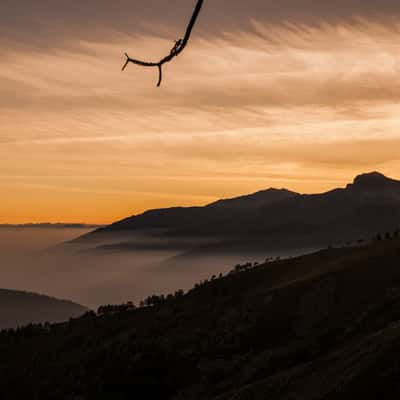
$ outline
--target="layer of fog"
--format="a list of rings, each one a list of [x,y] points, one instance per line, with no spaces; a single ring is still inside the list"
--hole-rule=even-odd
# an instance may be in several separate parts
[[[150,294],[166,294],[179,289],[189,290],[196,282],[209,278],[214,274],[225,273],[232,269],[238,262],[253,261],[262,261],[265,257],[258,255],[253,257],[236,255],[210,256],[198,258],[184,259],[177,257],[179,251],[156,251],[108,252],[81,252],[61,251],[51,252],[42,250],[81,235],[88,230],[76,229],[0,228],[0,287],[4,288],[31,291],[69,300],[94,308],[101,304],[118,303],[133,301],[137,303]]]

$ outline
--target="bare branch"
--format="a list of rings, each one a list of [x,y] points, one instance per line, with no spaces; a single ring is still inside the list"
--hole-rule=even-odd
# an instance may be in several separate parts
[[[199,14],[201,10],[204,0],[198,0],[194,10],[191,18],[187,27],[184,38],[176,41],[174,45],[169,54],[158,62],[148,62],[135,59],[131,58],[127,53],[125,53],[126,61],[122,68],[123,72],[129,63],[145,67],[157,67],[159,71],[159,78],[157,86],[158,88],[161,84],[162,80],[162,66],[166,63],[170,62],[174,58],[178,56],[185,48],[190,38],[192,31],[197,20]]]

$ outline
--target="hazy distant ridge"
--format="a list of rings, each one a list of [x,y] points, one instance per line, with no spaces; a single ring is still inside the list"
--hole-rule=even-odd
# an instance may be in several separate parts
[[[128,249],[126,241],[131,241],[132,250],[137,249],[138,245],[129,236],[133,234],[141,234],[149,238],[147,248],[154,238],[168,244],[179,244],[184,252],[198,253],[213,252],[240,252],[258,250],[292,249],[296,247],[317,247],[370,237],[380,231],[393,230],[400,225],[400,181],[388,178],[376,171],[358,176],[344,188],[340,188],[319,194],[300,194],[284,189],[270,189],[237,198],[221,200],[203,207],[180,207],[151,210],[139,215],[132,216],[90,233],[79,239],[80,244],[98,240],[109,249],[122,248],[120,244],[111,243],[111,238],[116,235],[122,236],[126,235],[126,240],[122,238],[123,248]],[[190,243],[186,246],[181,240],[185,240]],[[201,238],[198,244],[192,243]]]
[[[59,322],[65,321],[73,317],[77,317],[85,313],[88,309],[81,305],[65,300],[61,300],[43,295],[28,292],[4,289],[0,289],[0,329],[11,328],[22,326],[32,323]]]
[[[13,224],[0,224],[0,228],[70,228],[68,229],[75,228],[85,228],[92,229],[100,228],[104,225],[95,224],[73,223],[50,223],[46,222],[44,223],[35,223]]]

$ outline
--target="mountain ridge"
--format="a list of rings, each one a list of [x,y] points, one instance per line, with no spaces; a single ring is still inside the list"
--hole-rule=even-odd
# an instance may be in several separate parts
[[[244,251],[246,246],[259,249],[280,247],[290,249],[295,245],[306,246],[324,246],[375,235],[378,231],[395,229],[400,223],[400,181],[389,178],[377,172],[358,174],[352,182],[344,187],[317,194],[301,194],[285,189],[276,189],[272,188],[233,198],[219,200],[201,207],[177,207],[149,210],[141,214],[132,216],[78,238],[77,244],[96,238],[103,239],[108,246],[107,239],[113,234],[142,234],[146,237],[167,241],[175,241],[180,238],[208,240],[212,243],[219,242],[221,252],[240,241],[240,251]],[[184,248],[183,250],[192,252],[194,248]]]

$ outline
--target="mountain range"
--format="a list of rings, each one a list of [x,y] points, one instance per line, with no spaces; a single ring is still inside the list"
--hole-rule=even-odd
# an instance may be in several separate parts
[[[320,194],[301,194],[284,189],[276,189],[272,188],[252,194],[229,199],[220,200],[202,207],[179,207],[150,210],[138,215],[131,216],[83,236],[73,243],[87,245],[103,250],[176,249],[186,255],[202,255],[210,253],[236,253],[241,254],[257,252],[288,251],[299,249],[315,249],[330,245],[340,245],[352,241],[372,238],[379,232],[391,231],[400,225],[400,182],[376,172],[359,175],[344,188],[339,188]]]
[[[0,224],[0,228],[47,228],[45,229],[52,228],[58,229],[63,228],[70,228],[74,229],[83,228],[93,229],[101,227],[103,225],[98,225],[79,223],[55,223],[45,222],[43,223],[35,223],[13,224]]]

